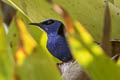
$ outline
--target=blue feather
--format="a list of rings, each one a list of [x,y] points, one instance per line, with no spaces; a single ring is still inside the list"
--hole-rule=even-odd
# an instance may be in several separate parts
[[[49,19],[45,21],[40,23],[30,23],[33,25],[37,25],[38,26],[46,32],[48,37],[47,44],[47,48],[50,53],[55,57],[63,61],[64,62],[66,62],[72,60],[72,56],[66,40],[64,33],[64,25],[59,21],[51,19]]]

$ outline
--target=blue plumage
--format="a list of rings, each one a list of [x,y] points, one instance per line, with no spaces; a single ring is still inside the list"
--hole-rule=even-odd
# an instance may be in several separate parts
[[[49,19],[45,21],[40,23],[30,23],[33,25],[37,25],[38,26],[46,32],[48,37],[47,44],[47,48],[50,53],[57,58],[63,61],[64,62],[66,62],[72,60],[72,56],[68,46],[67,42],[65,38],[64,31],[64,26],[61,22],[56,20]]]

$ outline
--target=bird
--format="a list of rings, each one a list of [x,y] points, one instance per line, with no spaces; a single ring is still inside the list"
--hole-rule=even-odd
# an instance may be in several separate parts
[[[39,23],[30,23],[30,25],[34,25],[37,26],[47,33],[47,37],[48,37],[47,41],[47,45],[46,46],[49,52],[55,57],[63,62],[67,62],[72,60],[73,59],[72,56],[71,52],[66,39],[64,32],[64,24],[60,21],[52,19],[48,19],[44,21]]]

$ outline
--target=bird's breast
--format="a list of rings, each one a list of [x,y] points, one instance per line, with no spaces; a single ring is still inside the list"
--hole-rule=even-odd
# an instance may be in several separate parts
[[[69,49],[66,41],[64,37],[58,36],[50,36],[52,37],[48,37],[47,43],[47,47],[51,54],[59,59],[63,61],[67,61],[72,59],[72,57]]]

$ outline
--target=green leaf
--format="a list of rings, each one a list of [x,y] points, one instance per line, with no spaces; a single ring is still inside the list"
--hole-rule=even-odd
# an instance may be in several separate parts
[[[114,0],[114,4],[119,8],[120,8],[120,0]],[[119,13],[118,14],[119,16]]]
[[[95,44],[91,36],[78,21],[75,21],[74,24],[75,28],[75,32],[69,36],[68,37],[68,41],[70,45],[70,47],[74,56],[79,63],[85,68],[89,75],[92,80],[119,80],[120,78],[119,73],[120,75],[120,69],[117,64],[116,64],[112,61],[111,61],[109,57],[105,55],[105,54],[99,45]]]
[[[13,55],[14,54],[18,48],[19,42],[19,40],[18,36],[19,36],[18,30],[15,23],[14,19],[13,19],[10,25],[9,32],[8,31],[8,36],[9,40],[8,41],[12,50]],[[19,12],[18,11],[17,16],[19,16],[21,18],[27,27],[28,31],[30,32],[32,36],[37,42],[39,44],[41,37],[40,36],[42,35],[42,31],[39,29],[37,28],[39,27],[29,26],[30,21],[27,19],[29,18],[27,18],[22,14]],[[44,42],[43,41],[43,43],[44,43]]]
[[[14,21],[14,19],[13,19],[10,25],[7,37],[8,37],[8,42],[10,46],[13,56],[18,48],[19,42],[18,34],[19,36],[18,31],[16,25]]]
[[[14,62],[13,64],[13,59],[10,48],[7,41],[8,39],[6,35],[6,34],[3,24],[1,16],[0,17],[0,80],[13,80],[13,68]]]
[[[114,1],[116,0],[109,0],[110,2],[114,4]]]
[[[72,18],[76,19],[81,22],[92,35],[95,39],[95,40],[100,41],[101,39],[101,35],[103,24],[104,13],[104,9],[105,3],[104,5],[104,0],[95,0],[97,1],[91,0],[75,0],[77,1],[71,0],[54,0],[55,2],[59,4],[69,13]],[[61,19],[53,10],[46,0],[30,0],[32,1],[26,0],[5,0],[3,1],[8,1],[10,3],[25,15],[32,21],[35,22],[39,22],[46,19],[51,18],[52,18],[56,19],[61,20]],[[120,13],[120,12],[111,2],[110,4],[111,13],[112,19],[112,38],[117,39],[119,39],[120,37],[119,24],[120,26],[119,20],[120,22],[120,16],[116,14]],[[32,6],[33,5],[35,6]]]

